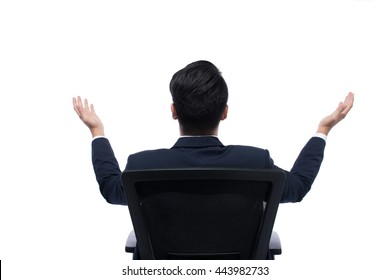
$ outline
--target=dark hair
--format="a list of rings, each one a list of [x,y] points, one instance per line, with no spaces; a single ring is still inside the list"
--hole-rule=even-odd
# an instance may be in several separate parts
[[[207,134],[218,126],[221,117],[227,104],[228,96],[228,89],[226,83],[217,67],[208,61],[197,61],[188,65],[174,74],[170,83],[170,89],[179,122],[184,133],[187,134],[197,135]]]

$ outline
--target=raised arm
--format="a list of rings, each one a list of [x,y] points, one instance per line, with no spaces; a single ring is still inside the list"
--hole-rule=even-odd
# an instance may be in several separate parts
[[[92,161],[96,179],[99,185],[100,191],[102,195],[109,203],[127,205],[121,182],[121,171],[108,139],[104,138],[100,138],[92,140]],[[89,105],[87,98],[82,101],[81,97],[73,98],[73,107],[77,114],[83,122],[90,130],[93,137],[104,136],[104,128],[103,124],[95,112],[93,104]]]
[[[310,190],[313,183],[319,171],[323,159],[326,140],[318,137],[312,137],[307,143],[301,151],[294,164],[290,172],[286,172],[286,182],[281,202],[300,202]],[[336,110],[331,114],[322,119],[319,124],[317,132],[327,135],[333,127],[343,119],[344,119],[352,107],[354,101],[354,97],[353,93],[349,93],[345,98],[344,102],[340,102]]]

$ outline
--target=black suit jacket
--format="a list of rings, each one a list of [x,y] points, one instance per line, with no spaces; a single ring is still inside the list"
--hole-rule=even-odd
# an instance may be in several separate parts
[[[218,167],[260,169],[274,168],[281,169],[275,165],[267,150],[249,146],[241,146],[235,145],[225,146],[220,142],[218,138],[209,136],[203,137],[181,137],[171,149],[163,149],[144,151],[130,155],[127,163],[126,170],[148,169],[206,167]],[[325,145],[325,141],[318,137],[312,137],[303,148],[290,171],[284,170],[286,175],[286,180],[281,202],[300,202],[310,189],[313,182],[318,173],[323,157]],[[104,138],[98,138],[92,141],[92,160],[95,173],[100,189],[102,196],[110,203],[115,204],[128,205],[121,184],[121,171],[108,139]]]

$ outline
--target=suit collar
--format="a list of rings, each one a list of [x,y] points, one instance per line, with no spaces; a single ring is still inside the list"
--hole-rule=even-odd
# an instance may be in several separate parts
[[[203,147],[219,146],[223,147],[224,146],[217,137],[211,136],[185,136],[187,137],[182,137],[178,139],[173,148],[192,147],[192,148]]]

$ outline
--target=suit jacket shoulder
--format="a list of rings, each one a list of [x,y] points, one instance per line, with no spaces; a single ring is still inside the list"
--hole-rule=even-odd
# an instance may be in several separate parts
[[[145,169],[168,168],[193,168],[197,167],[202,168],[210,167],[249,168],[272,168],[272,161],[267,150],[255,147],[234,145],[224,146],[216,137],[186,137],[179,139],[171,149],[160,149],[140,152],[129,156],[126,169]]]

